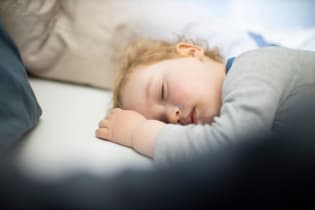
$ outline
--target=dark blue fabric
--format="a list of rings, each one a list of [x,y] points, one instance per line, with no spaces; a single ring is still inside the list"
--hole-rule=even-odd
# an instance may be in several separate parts
[[[230,59],[229,57],[226,63],[226,75],[228,73],[235,59],[235,57],[231,57]]]
[[[25,68],[18,50],[14,43],[0,23],[0,155],[4,152],[11,148],[29,131],[37,124],[42,112],[30,85],[28,79]]]

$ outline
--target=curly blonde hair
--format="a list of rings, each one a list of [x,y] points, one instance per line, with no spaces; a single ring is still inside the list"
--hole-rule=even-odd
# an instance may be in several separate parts
[[[214,48],[211,49],[205,44],[201,41],[197,42],[198,41],[189,40],[181,38],[177,43],[173,43],[161,40],[145,39],[137,39],[130,42],[122,51],[120,61],[121,59],[121,64],[119,73],[114,84],[112,100],[113,100],[113,107],[115,108],[122,107],[120,96],[121,90],[128,79],[130,74],[139,66],[147,65],[151,65],[164,60],[179,58],[184,56],[179,54],[176,49],[176,44],[180,42],[185,42],[200,46],[204,49],[204,54],[208,57],[216,61],[221,63],[223,62],[223,58],[218,49]]]

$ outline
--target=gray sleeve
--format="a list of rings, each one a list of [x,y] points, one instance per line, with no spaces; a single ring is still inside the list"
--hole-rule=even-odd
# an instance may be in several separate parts
[[[155,147],[154,160],[158,165],[168,163],[174,161],[192,157],[197,153],[201,153],[210,150],[244,139],[258,132],[268,133],[271,129],[274,117],[283,94],[283,90],[288,82],[288,77],[282,75],[279,70],[280,65],[274,65],[279,63],[278,58],[273,56],[263,56],[265,55],[254,51],[235,60],[232,68],[224,83],[223,92],[223,105],[221,108],[220,116],[215,118],[211,125],[189,125],[185,126],[169,124],[162,128],[157,138],[157,142]],[[286,64],[283,68],[287,68]]]

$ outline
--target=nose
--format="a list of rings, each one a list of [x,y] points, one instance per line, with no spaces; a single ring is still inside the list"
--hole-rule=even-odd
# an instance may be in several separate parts
[[[168,123],[171,123],[176,124],[180,123],[180,111],[179,107],[175,106],[169,106],[168,108],[167,106],[166,115],[166,119]]]

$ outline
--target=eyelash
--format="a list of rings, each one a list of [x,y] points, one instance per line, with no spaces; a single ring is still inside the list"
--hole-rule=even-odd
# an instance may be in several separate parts
[[[166,98],[166,89],[165,91],[166,87],[165,89],[165,83],[163,80],[161,91],[161,99],[163,102]]]

